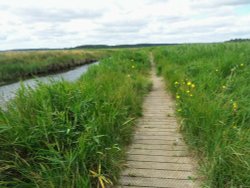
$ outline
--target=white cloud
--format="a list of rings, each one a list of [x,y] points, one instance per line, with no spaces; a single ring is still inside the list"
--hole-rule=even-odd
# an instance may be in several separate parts
[[[24,21],[33,22],[67,22],[76,19],[93,19],[97,18],[101,16],[101,12],[99,11],[91,11],[87,9],[77,10],[67,9],[47,8],[49,9],[31,8],[24,8],[26,9],[22,9],[18,10],[17,15],[18,16]]]
[[[98,0],[73,0],[69,1],[63,0],[45,0],[41,1],[23,0],[21,4],[19,0],[0,1],[0,50],[17,48],[64,47],[70,47],[85,44],[119,44],[126,43],[130,44],[139,43],[164,43],[187,42],[205,42],[222,41],[234,38],[243,38],[250,37],[250,0],[244,0],[182,0],[108,0],[104,1]],[[244,11],[241,15],[241,9],[249,6],[249,12]]]

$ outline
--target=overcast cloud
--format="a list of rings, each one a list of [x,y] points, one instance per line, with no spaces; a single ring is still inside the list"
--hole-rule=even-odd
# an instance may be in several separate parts
[[[23,48],[55,48],[72,47],[85,44],[107,44],[111,45],[118,44],[153,43],[174,43],[197,42],[214,42],[223,41],[235,38],[250,38],[250,0],[154,0],[81,0],[45,0],[41,1],[27,0],[9,0],[0,2],[0,50]]]

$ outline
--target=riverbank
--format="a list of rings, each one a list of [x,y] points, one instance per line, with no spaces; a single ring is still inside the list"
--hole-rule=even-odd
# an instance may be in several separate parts
[[[14,83],[1,86],[0,87],[0,106],[4,107],[8,102],[10,100],[15,97],[16,94],[19,89],[23,86],[35,89],[39,84],[44,83],[49,83],[53,80],[54,81],[58,81],[65,80],[63,81],[73,82],[77,80],[84,74],[85,74],[89,67],[93,66],[99,63],[100,62],[93,62],[95,63],[81,65],[81,66],[74,67],[68,70],[61,72],[53,74],[49,74],[49,75],[32,78],[20,81]]]
[[[130,140],[133,132],[134,119],[141,114],[142,103],[144,95],[149,91],[151,85],[148,79],[150,65],[147,53],[142,50],[138,51],[126,50],[116,52],[109,58],[103,59],[100,64],[89,68],[88,72],[81,77],[78,81],[74,82],[61,81],[48,84],[41,84],[35,89],[23,87],[17,94],[16,98],[8,103],[6,111],[0,110],[0,167],[1,171],[0,176],[0,187],[95,187],[103,185],[109,185],[117,181],[124,158],[125,147]]]
[[[76,50],[68,51],[47,51],[25,52],[12,52],[0,53],[0,86],[12,83],[22,79],[22,80],[34,77],[35,76],[44,76],[50,74],[60,73],[73,68],[79,66],[97,61],[97,60],[106,56],[110,53],[110,51],[92,50],[93,51]]]

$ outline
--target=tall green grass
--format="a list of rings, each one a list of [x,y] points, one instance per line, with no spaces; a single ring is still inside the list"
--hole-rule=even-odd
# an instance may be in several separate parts
[[[53,73],[79,65],[90,62],[90,61],[97,60],[106,55],[110,53],[109,51],[105,50],[94,50],[90,51],[80,50],[63,50],[59,51],[39,51],[17,52],[0,52],[0,85],[7,83],[11,81],[16,81],[20,79],[30,77],[34,75]]]
[[[1,110],[0,117],[0,187],[33,188],[33,187],[66,188],[71,188],[94,187],[103,185],[110,185],[116,181],[124,160],[124,147],[129,143],[135,118],[141,114],[141,107],[143,95],[147,93],[150,88],[150,83],[147,77],[148,72],[150,68],[150,64],[146,53],[141,51],[128,51],[117,52],[109,58],[105,59],[98,65],[91,67],[87,73],[78,81],[74,83],[62,82],[54,82],[50,84],[41,84],[36,89],[28,88],[24,88],[20,89],[15,99],[10,102],[6,110]]]
[[[250,93],[250,43],[229,43],[227,44],[182,45],[159,48],[154,51],[159,73],[163,75],[166,79],[169,87],[176,99],[177,103],[177,112],[183,118],[184,122],[182,126],[182,130],[185,134],[188,143],[196,149],[201,156],[201,163],[207,187],[245,187],[250,186]]]

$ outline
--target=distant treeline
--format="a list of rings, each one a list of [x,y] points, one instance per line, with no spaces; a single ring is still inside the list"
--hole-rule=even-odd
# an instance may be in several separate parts
[[[131,44],[113,45],[105,45],[101,44],[93,45],[82,45],[74,47],[64,48],[43,48],[25,49],[21,49],[5,50],[8,51],[43,51],[60,50],[66,50],[83,49],[100,49],[117,48],[131,48],[148,47],[162,46],[173,45],[177,45],[177,43],[156,43],[152,44],[148,43],[143,43],[141,44]]]
[[[235,38],[237,39],[232,39],[228,41],[225,42],[243,42],[250,41],[250,39],[245,39],[237,38],[239,39]]]
[[[162,46],[173,45],[177,45],[173,43],[172,44],[162,43],[158,44],[160,43],[151,44],[147,43],[143,43],[141,44],[132,44],[116,45],[83,45],[75,47],[74,49],[85,49],[85,48],[89,49],[93,49],[108,48],[130,48],[145,47]]]
[[[9,51],[42,51],[59,50],[66,50],[83,49],[104,49],[121,48],[133,48],[148,47],[165,46],[175,45],[184,44],[201,44],[199,43],[141,43],[139,44],[128,44],[114,45],[110,45],[98,44],[94,45],[88,44],[90,45],[82,45],[74,47],[64,48],[45,48],[27,49],[20,49],[6,50]],[[232,39],[224,42],[243,42],[250,41],[250,39],[245,39],[238,38],[234,39]]]

